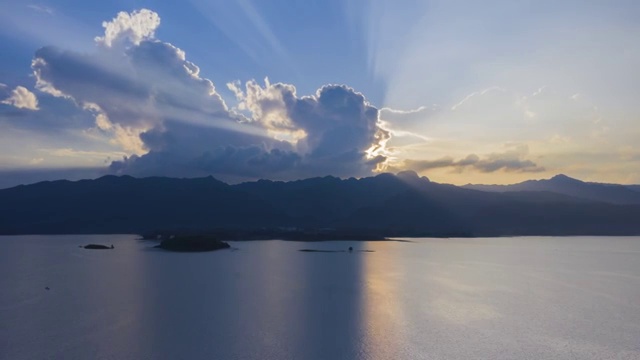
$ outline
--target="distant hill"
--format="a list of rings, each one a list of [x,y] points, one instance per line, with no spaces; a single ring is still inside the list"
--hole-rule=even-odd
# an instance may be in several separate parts
[[[626,187],[630,189],[635,191],[640,192],[640,185],[626,185]]]
[[[386,174],[360,179],[341,179],[329,176],[288,182],[263,180],[230,186],[211,177],[192,179],[179,179],[158,177],[142,178],[107,176],[94,180],[46,182],[0,190],[0,234],[55,233],[141,233],[165,230],[200,232],[216,231],[231,234],[259,233],[263,236],[282,236],[287,231],[330,233],[332,238],[339,238],[344,232],[359,238],[367,238],[361,234],[381,234],[385,236],[491,236],[516,235],[640,235],[640,205],[629,200],[638,193],[625,187],[627,200],[618,194],[618,186],[607,192],[604,186],[586,183],[565,177],[559,177],[543,182],[529,182],[530,186],[504,187],[504,192],[492,192],[435,183],[412,172],[405,172],[397,175]],[[307,238],[322,238],[311,234]]]
[[[506,192],[539,191],[552,192],[578,198],[615,204],[640,204],[640,185],[626,185],[606,184],[585,182],[563,175],[558,175],[550,179],[544,180],[531,180],[516,184],[510,185],[465,185],[464,188],[484,191],[497,192]]]

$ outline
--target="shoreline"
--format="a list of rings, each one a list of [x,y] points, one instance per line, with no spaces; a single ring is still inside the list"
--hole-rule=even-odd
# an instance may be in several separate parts
[[[347,237],[341,238],[324,238],[310,239],[287,237],[235,238],[220,237],[221,241],[245,242],[262,241],[282,241],[305,242],[358,241],[389,242],[416,242],[412,239],[480,239],[503,238],[529,238],[533,237],[542,238],[562,238],[585,237],[612,237],[629,238],[640,237],[640,234],[561,234],[557,235],[549,234],[524,234],[518,235],[454,236],[398,236],[362,238],[351,238]],[[0,234],[0,238],[5,237],[47,236],[54,236],[58,237],[67,236],[136,236],[138,241],[148,241],[159,242],[163,239],[147,238],[138,233],[128,233],[124,232],[122,233],[31,233],[9,234]]]

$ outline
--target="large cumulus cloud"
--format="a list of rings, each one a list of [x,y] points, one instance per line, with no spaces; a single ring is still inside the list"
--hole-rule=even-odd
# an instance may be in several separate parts
[[[295,151],[302,156],[299,168],[301,175],[313,175],[313,173],[329,173],[346,176],[350,174],[359,175],[368,173],[386,159],[383,148],[390,135],[380,127],[379,110],[368,103],[363,95],[346,86],[338,85],[328,85],[321,88],[312,96],[297,97],[295,86],[283,84],[270,84],[267,78],[264,87],[253,81],[248,82],[243,90],[236,84],[228,84],[229,88],[234,91],[239,102],[238,107],[240,111],[245,110],[251,114],[251,121],[260,124],[266,128],[277,138],[295,140]]]
[[[378,109],[368,103],[363,95],[346,86],[326,85],[310,96],[298,96],[293,85],[266,82],[263,86],[254,81],[230,84],[229,88],[235,93],[238,102],[228,107],[210,80],[201,76],[199,67],[187,60],[185,52],[172,44],[155,39],[154,34],[160,23],[158,14],[145,9],[128,13],[120,13],[113,20],[103,23],[105,34],[96,38],[97,51],[90,53],[80,53],[53,47],[45,47],[38,50],[32,63],[37,89],[51,96],[68,99],[95,116],[95,131],[111,137],[111,142],[132,155],[111,163],[109,171],[121,174],[191,176],[209,174],[239,178],[288,178],[332,174],[342,176],[356,176],[367,175],[385,160],[384,145],[390,135],[380,127]]]

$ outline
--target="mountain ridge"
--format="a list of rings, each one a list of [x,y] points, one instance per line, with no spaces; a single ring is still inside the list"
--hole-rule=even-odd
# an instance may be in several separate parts
[[[0,190],[0,234],[67,233],[144,233],[163,229],[195,232],[220,231],[226,234],[238,234],[257,231],[265,236],[282,233],[283,229],[311,232],[330,229],[338,234],[381,234],[385,236],[502,236],[527,235],[640,235],[640,204],[622,204],[549,191],[518,191],[492,192],[433,182],[414,173],[396,174],[380,174],[372,177],[342,179],[330,176],[284,182],[265,180],[230,185],[211,177],[181,179],[162,177],[136,178],[128,176],[107,176],[92,180],[43,182]],[[579,180],[559,178],[563,181],[579,181],[575,186],[583,186]]]
[[[640,204],[640,185],[626,185],[586,182],[573,178],[563,174],[559,174],[549,179],[535,180],[529,180],[519,183],[507,185],[491,185],[469,184],[462,186],[465,188],[483,191],[505,193],[503,192],[526,191],[546,191],[596,201],[618,204]]]

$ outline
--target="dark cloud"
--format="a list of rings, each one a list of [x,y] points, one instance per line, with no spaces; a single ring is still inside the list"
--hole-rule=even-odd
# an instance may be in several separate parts
[[[290,143],[252,134],[218,128],[210,128],[167,120],[162,127],[157,127],[141,134],[140,137],[150,152],[141,156],[133,156],[111,163],[110,170],[115,173],[142,176],[156,175],[175,176],[200,176],[213,174],[224,177],[225,175],[237,178],[253,178],[285,171],[298,164],[300,157],[294,150]]]
[[[180,154],[164,151],[153,151],[141,156],[134,155],[111,163],[109,169],[111,173],[139,176],[159,175],[181,177],[202,176],[214,174],[221,179],[235,181],[259,178],[269,173],[274,178],[284,177],[301,162],[301,157],[297,153],[279,149],[268,150],[258,145],[253,145],[245,147],[221,146],[207,151],[193,157],[187,157]]]
[[[307,133],[307,137],[302,140],[311,152],[312,157],[330,157],[334,156],[341,157],[352,152],[364,151],[377,141],[376,134],[387,134],[378,127],[378,109],[368,104],[363,95],[345,86],[332,85],[321,88],[314,97],[306,97],[287,102],[289,114],[294,123],[299,126]]]
[[[484,173],[489,173],[498,171],[513,172],[540,172],[546,170],[532,161],[524,158],[528,153],[528,147],[524,146],[516,146],[515,148],[501,153],[494,153],[486,155],[482,158],[475,154],[471,154],[460,160],[456,160],[450,157],[446,157],[435,160],[404,160],[402,163],[389,168],[390,171],[410,170],[421,172],[434,169],[449,168],[455,171],[462,171],[470,169]]]
[[[451,167],[456,167],[456,162],[453,158],[447,157],[442,158],[434,160],[405,160],[401,164],[391,168],[390,170],[394,172],[405,170],[412,170],[417,172],[421,172],[433,169]]]

